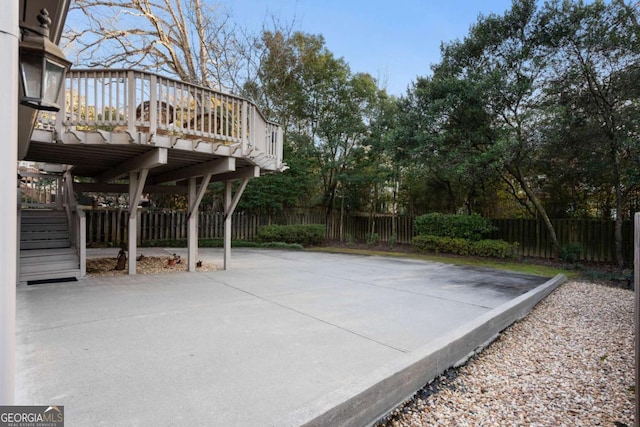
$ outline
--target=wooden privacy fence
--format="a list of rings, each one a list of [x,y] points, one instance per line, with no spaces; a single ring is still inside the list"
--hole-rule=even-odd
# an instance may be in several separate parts
[[[96,209],[86,211],[87,242],[89,246],[103,245],[116,246],[127,240],[127,232],[129,215],[127,209]],[[187,239],[187,226],[188,220],[186,212],[166,211],[151,211],[139,210],[138,215],[138,243],[165,240],[176,240]],[[260,227],[272,224],[288,225],[301,224],[325,224],[323,215],[301,214],[297,215],[275,216],[256,215],[241,213],[235,213],[232,217],[232,239],[254,240]],[[203,239],[224,238],[224,213],[199,213],[198,222],[198,238]]]
[[[579,244],[582,249],[580,260],[586,261],[609,262],[616,262],[615,237],[615,221],[611,220],[556,219],[551,220],[561,247],[573,243]],[[493,223],[499,230],[491,234],[490,238],[501,239],[511,242],[517,242],[520,246],[519,250],[521,255],[545,258],[553,258],[555,254],[549,235],[543,222],[535,219],[493,219]],[[631,220],[623,221],[623,255],[627,264],[633,260],[633,226]]]
[[[327,238],[332,240],[355,241],[362,241],[367,242],[371,241],[390,242],[395,238],[395,243],[399,243],[410,244],[413,237],[413,217],[405,216],[399,216],[395,217],[384,215],[380,215],[372,217],[365,215],[351,215],[342,217],[342,227],[340,214],[332,214],[329,218],[323,217],[322,225],[326,219],[327,233]]]
[[[409,245],[413,237],[413,217],[380,215],[376,216],[345,215],[342,220],[339,214],[330,215],[306,213],[274,216],[237,213],[232,216],[232,239],[254,240],[261,226],[273,224],[287,225],[304,224],[323,224],[327,226],[327,239],[360,242],[392,242]],[[561,247],[573,243],[579,243],[582,248],[580,259],[585,261],[616,262],[614,220],[552,220]],[[543,221],[532,219],[492,219],[492,223],[499,229],[487,237],[518,243],[520,255],[534,257],[553,258],[555,254]],[[187,239],[187,216],[185,212],[164,212],[140,210],[138,224],[138,242]],[[128,214],[126,210],[101,209],[87,211],[87,245],[117,245],[126,240]],[[223,238],[224,228],[224,215],[220,213],[199,213],[198,234],[200,239]],[[633,260],[633,226],[630,220],[623,223],[623,253],[628,264]]]

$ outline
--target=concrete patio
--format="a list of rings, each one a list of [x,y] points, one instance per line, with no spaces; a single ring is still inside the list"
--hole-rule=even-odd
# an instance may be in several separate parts
[[[454,364],[521,316],[565,279],[561,276],[551,279],[489,270],[404,259],[273,250],[234,249],[232,269],[225,271],[89,278],[74,282],[17,287],[17,405],[64,405],[67,425],[193,425],[238,426],[365,425],[372,422],[433,377]],[[200,249],[200,259],[222,263],[222,249]],[[185,249],[143,249],[138,252],[148,255],[186,253]],[[89,251],[89,256],[116,256],[117,249]]]

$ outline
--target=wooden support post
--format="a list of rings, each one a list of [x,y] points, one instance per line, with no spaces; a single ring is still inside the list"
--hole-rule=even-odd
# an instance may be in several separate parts
[[[224,242],[223,246],[224,248],[223,269],[227,270],[230,265],[231,237],[231,220],[232,214],[230,209],[232,201],[232,181],[225,181],[224,204],[225,211],[224,222]]]
[[[80,276],[85,278],[86,274],[86,216],[84,211],[80,208],[76,208],[76,214],[78,217],[78,223],[77,240],[76,244],[78,249],[80,266]]]
[[[129,199],[130,203],[129,210],[128,233],[128,253],[129,257],[128,268],[128,273],[132,275],[136,274],[136,261],[137,239],[137,205],[132,204],[138,183],[138,175],[135,171],[129,173]]]
[[[195,271],[195,266],[197,254],[198,239],[197,230],[197,204],[192,210],[191,206],[194,204],[196,196],[196,177],[189,178],[188,189],[188,202],[190,206],[188,217],[188,271]]]
[[[203,177],[200,187],[197,187],[197,181],[196,177],[190,178],[188,184],[188,202],[189,206],[187,215],[188,221],[188,271],[196,271],[196,262],[198,255],[198,207],[206,191],[212,176],[212,174],[208,174]]]
[[[238,203],[240,198],[245,190],[250,178],[243,178],[243,179],[240,187],[232,198],[232,181],[226,181],[225,184],[224,205],[225,209],[224,226],[224,258],[223,269],[226,270],[230,265],[231,235],[232,216]]]
[[[129,177],[129,213],[128,236],[128,273],[132,275],[136,274],[137,241],[138,227],[138,205],[142,195],[142,193],[148,172],[148,169],[143,169],[138,172],[134,171],[130,172]]]

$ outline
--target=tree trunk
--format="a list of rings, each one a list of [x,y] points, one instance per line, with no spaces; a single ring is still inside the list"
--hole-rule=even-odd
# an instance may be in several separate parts
[[[617,264],[622,270],[625,266],[625,262],[623,250],[623,235],[622,230],[625,206],[626,202],[623,192],[618,182],[615,192],[616,194],[616,200],[615,202],[616,206],[615,229],[615,247]]]
[[[326,219],[328,220],[334,208],[334,201],[337,187],[338,183],[337,182],[333,182],[330,186],[329,191],[328,189],[328,194],[325,194],[326,208]]]
[[[555,230],[547,213],[536,195],[525,180],[519,167],[520,166],[510,166],[510,165],[505,168],[518,182],[526,194],[529,199],[533,204],[537,212],[541,217],[549,234],[553,246],[555,257],[558,257],[560,252],[560,247]]]
[[[391,236],[392,242],[396,242],[398,238],[398,204],[399,180],[399,172],[396,172],[396,176],[395,178],[393,194],[392,211],[392,225]]]
[[[617,215],[615,222],[615,242],[616,256],[618,265],[622,270],[625,266],[625,262],[623,252],[622,242],[623,236],[622,231],[623,221],[620,215]]]
[[[621,163],[619,153],[619,145],[612,133],[610,143],[610,152],[613,164],[613,175],[615,191],[615,204],[616,208],[615,229],[615,244],[617,264],[621,269],[625,267],[625,262],[623,253],[622,234],[622,227],[625,209],[626,207],[626,196],[623,190],[623,186],[621,182]]]
[[[342,190],[342,196],[340,214],[339,235],[339,240],[344,243],[344,190]]]
[[[369,219],[369,240],[373,240],[376,225],[375,217],[377,209],[378,195],[378,186],[374,182],[374,192],[373,199],[370,206]]]

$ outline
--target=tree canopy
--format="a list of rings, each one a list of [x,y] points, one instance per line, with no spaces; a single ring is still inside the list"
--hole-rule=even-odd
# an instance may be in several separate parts
[[[141,66],[210,87],[229,87],[256,103],[268,118],[281,124],[285,131],[285,160],[291,168],[286,172],[251,181],[239,209],[278,213],[297,208],[322,208],[324,212],[414,214],[430,212],[475,213],[495,217],[536,217],[545,222],[550,238],[557,242],[550,218],[615,218],[620,263],[622,222],[640,207],[640,143],[638,139],[640,120],[640,34],[638,6],[627,0],[551,0],[541,4],[534,0],[515,0],[504,14],[480,15],[463,39],[442,42],[440,60],[416,79],[403,97],[391,97],[370,74],[352,73],[346,58],[337,58],[326,45],[322,35],[308,34],[277,25],[253,35],[237,26],[223,5],[203,0],[75,0],[71,11],[86,15],[86,27],[67,30],[66,39],[84,66]]]

